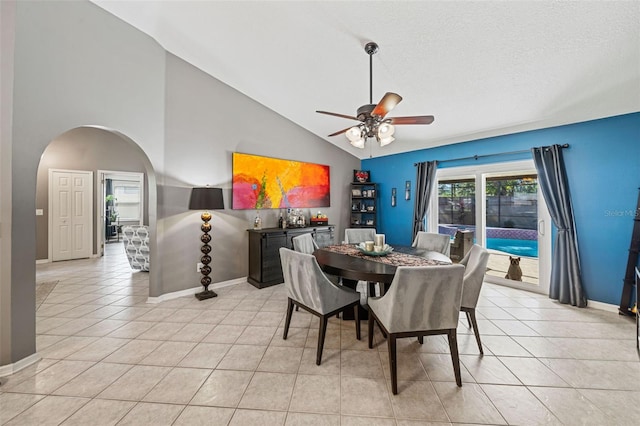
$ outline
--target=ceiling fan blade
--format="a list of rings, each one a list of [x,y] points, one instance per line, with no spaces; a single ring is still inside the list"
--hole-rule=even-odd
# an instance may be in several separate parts
[[[372,111],[370,115],[375,115],[382,118],[398,104],[403,98],[399,95],[391,92],[387,92]]]
[[[390,124],[397,125],[425,124],[431,124],[434,120],[434,116],[429,115],[427,116],[414,116],[398,117],[388,118]]]
[[[327,136],[329,137],[336,136],[346,132],[347,131],[353,127],[354,126],[351,126],[336,132],[329,135]]]
[[[336,113],[324,111],[315,111],[318,113],[334,116],[344,118],[360,121],[358,118],[351,116],[343,114]]]

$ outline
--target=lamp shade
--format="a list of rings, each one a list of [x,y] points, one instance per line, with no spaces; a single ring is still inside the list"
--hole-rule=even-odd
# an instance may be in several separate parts
[[[221,188],[205,187],[197,187],[192,189],[189,205],[189,210],[207,210],[224,209],[223,194]]]

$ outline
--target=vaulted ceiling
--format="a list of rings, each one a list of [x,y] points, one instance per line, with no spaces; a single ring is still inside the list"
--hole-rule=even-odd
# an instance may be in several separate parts
[[[313,133],[362,159],[493,136],[640,111],[640,1],[627,1],[325,1],[127,1],[93,0],[96,4],[156,39],[164,48]],[[315,113],[316,109],[354,115],[359,106],[369,103],[369,57],[362,48],[369,40],[378,43],[381,49],[373,58],[373,100],[374,104],[388,91],[397,93],[405,98],[388,116],[435,115],[432,125],[397,126],[394,143],[382,148],[372,139],[363,150],[351,147],[344,135],[326,136],[357,122]]]

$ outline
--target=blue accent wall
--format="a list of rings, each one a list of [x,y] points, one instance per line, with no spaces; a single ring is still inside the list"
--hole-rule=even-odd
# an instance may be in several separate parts
[[[371,181],[379,183],[379,213],[377,231],[386,234],[388,243],[406,245],[411,243],[413,207],[415,191],[415,163],[434,160],[445,160],[470,156],[524,150],[534,147],[568,143],[571,147],[563,152],[574,210],[581,262],[583,283],[588,299],[616,305],[620,303],[623,282],[629,251],[640,182],[640,112],[629,114],[585,122],[472,141],[417,151],[363,160],[362,169],[371,171]],[[440,168],[513,161],[532,158],[529,153],[442,163]],[[411,201],[404,200],[405,180],[411,180]],[[392,187],[398,188],[397,207],[392,208],[390,201]],[[402,144],[401,135],[397,137],[396,143]]]

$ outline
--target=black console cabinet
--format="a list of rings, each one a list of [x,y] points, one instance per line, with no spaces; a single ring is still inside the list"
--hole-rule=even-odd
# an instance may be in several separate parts
[[[307,233],[312,233],[314,239],[320,248],[334,244],[334,232],[335,228],[332,224],[327,226],[321,226],[301,228],[289,228],[285,229],[277,228],[271,228],[259,230],[248,229],[249,235],[249,267],[248,282],[258,288],[262,288],[281,283],[283,282],[283,277],[280,260],[279,250],[282,246],[293,250],[292,238]]]

